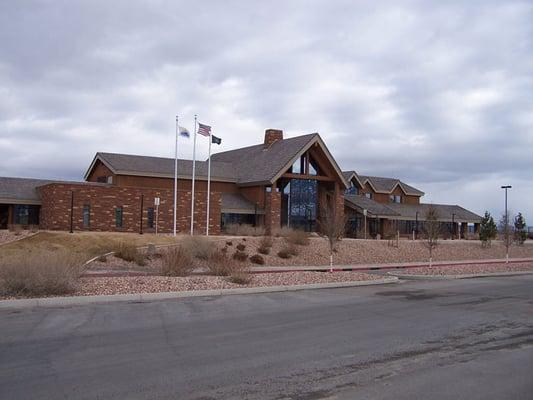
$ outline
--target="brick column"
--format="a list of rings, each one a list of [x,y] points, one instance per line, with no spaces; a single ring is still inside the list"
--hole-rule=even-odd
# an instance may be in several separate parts
[[[277,191],[275,186],[273,184],[271,192],[265,192],[265,213],[264,220],[266,232],[270,235],[274,231],[280,228],[281,224],[281,193]]]

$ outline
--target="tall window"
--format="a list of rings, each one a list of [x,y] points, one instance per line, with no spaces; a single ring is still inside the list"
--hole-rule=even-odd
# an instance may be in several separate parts
[[[314,231],[316,224],[317,212],[318,200],[317,202],[318,192],[318,184],[316,180],[292,179],[287,182],[283,188],[282,203],[282,224],[295,228],[302,229],[309,231]]]
[[[401,203],[401,195],[390,195],[390,202],[395,203]]]
[[[83,207],[83,227],[85,228],[89,228],[90,226],[90,206],[89,204],[85,204]]]
[[[117,228],[122,228],[123,226],[123,207],[121,206],[119,206],[115,208],[115,224]]]
[[[148,228],[154,228],[154,209],[153,207],[149,207],[147,210],[147,222]]]

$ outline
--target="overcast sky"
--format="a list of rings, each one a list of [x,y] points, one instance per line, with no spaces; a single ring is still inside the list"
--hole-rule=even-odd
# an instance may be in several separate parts
[[[480,214],[487,209],[499,216],[503,209],[502,184],[511,184],[510,206],[513,211],[522,211],[533,225],[533,6],[531,1],[318,1],[85,1],[21,1],[0,1],[0,176],[81,179],[96,151],[104,151],[173,157],[174,117],[179,114],[185,126],[192,130],[194,112],[224,140],[218,151],[259,143],[266,128],[283,128],[286,137],[318,131],[343,169],[354,169],[361,174],[396,177],[426,192],[425,202],[460,204]],[[179,156],[191,159],[192,145],[181,141]],[[201,159],[207,158],[207,140],[200,140],[198,151]]]

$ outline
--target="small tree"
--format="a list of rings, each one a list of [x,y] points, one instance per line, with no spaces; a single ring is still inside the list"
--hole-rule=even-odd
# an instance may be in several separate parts
[[[506,249],[506,264],[509,260],[509,249],[513,241],[512,228],[511,224],[509,222],[508,214],[504,213],[500,220],[500,233],[502,241]]]
[[[339,210],[335,203],[333,196],[325,195],[321,197],[320,206],[320,214],[317,220],[318,225],[321,235],[328,240],[330,255],[330,272],[333,272],[333,254],[336,249],[336,245],[342,240],[345,230],[346,221],[344,215],[343,210]]]
[[[514,236],[515,242],[519,245],[523,245],[526,239],[527,239],[526,222],[524,218],[520,212],[519,212],[517,216],[515,216],[514,223]]]
[[[432,205],[430,205],[427,210],[425,214],[425,220],[423,229],[424,233],[425,244],[428,249],[429,253],[429,266],[432,267],[433,251],[437,246],[438,242],[438,238],[440,233],[440,228],[439,215],[437,209]]]
[[[479,237],[482,243],[482,247],[491,247],[491,241],[496,238],[497,234],[497,227],[491,214],[487,210],[484,216],[481,221],[480,226]]]

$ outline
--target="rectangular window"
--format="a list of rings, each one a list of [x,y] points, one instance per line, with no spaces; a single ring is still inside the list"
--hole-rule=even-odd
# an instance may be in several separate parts
[[[401,196],[399,195],[390,195],[390,202],[395,203],[401,203]]]
[[[107,181],[107,177],[105,176],[101,176],[97,177],[97,182],[100,183],[106,183]]]
[[[85,228],[89,228],[90,226],[90,205],[86,204],[83,207],[83,227]]]
[[[368,192],[366,192],[365,195],[366,198],[371,199],[372,199],[372,193]]]
[[[154,209],[153,207],[149,207],[147,210],[147,224],[148,228],[154,228]]]
[[[352,195],[357,195],[358,193],[358,189],[353,182],[350,182],[350,186],[347,190],[346,188],[345,194]]]
[[[123,207],[121,206],[119,206],[115,208],[115,223],[117,228],[122,228],[123,226]]]

